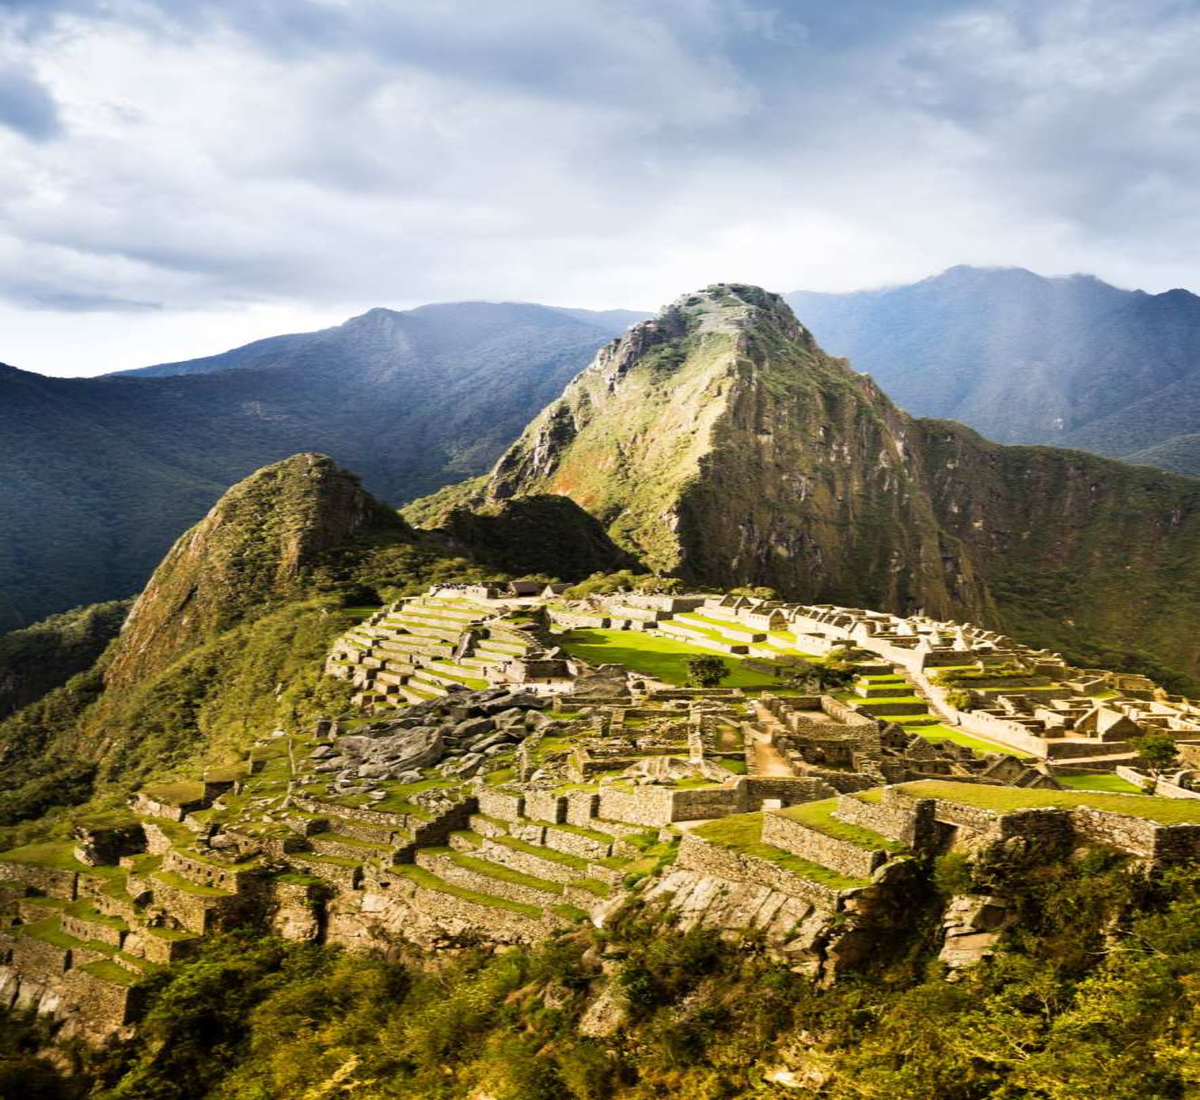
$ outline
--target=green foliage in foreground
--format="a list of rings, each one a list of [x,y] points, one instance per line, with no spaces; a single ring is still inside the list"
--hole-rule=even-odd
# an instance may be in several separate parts
[[[1005,886],[1020,919],[1002,953],[951,985],[931,960],[938,921],[931,909],[912,926],[907,939],[879,952],[875,971],[825,989],[767,958],[752,937],[735,943],[703,930],[665,935],[661,918],[632,909],[602,931],[587,926],[530,950],[495,956],[470,951],[435,964],[346,957],[335,951],[242,934],[217,939],[198,957],[157,978],[151,1009],[138,1040],[121,1055],[96,1056],[70,1084],[31,1058],[29,1021],[9,1016],[0,1036],[0,1079],[43,1082],[32,1096],[146,1100],[259,1100],[278,1097],[438,1100],[486,1095],[499,1100],[644,1100],[667,1096],[684,1100],[779,1096],[763,1077],[781,1065],[799,1070],[826,1100],[973,1100],[981,1096],[1037,1100],[1182,1100],[1200,1088],[1200,1057],[1194,1033],[1200,941],[1199,871],[1177,871],[1150,885],[1101,853],[1032,872]],[[629,1015],[612,1039],[585,1037],[578,1025],[601,985],[603,971]],[[941,868],[938,881],[951,893],[971,885],[967,867]]]

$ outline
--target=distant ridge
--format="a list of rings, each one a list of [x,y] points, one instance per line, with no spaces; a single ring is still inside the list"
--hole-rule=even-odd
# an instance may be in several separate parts
[[[1177,473],[1200,475],[1200,448],[1186,439],[1200,420],[1200,297],[1180,288],[1155,295],[1115,288],[1088,274],[1049,279],[1022,268],[979,268],[961,265],[914,284],[841,294],[796,291],[785,298],[831,353],[848,357],[857,369],[870,373],[898,403],[916,415],[959,420],[1001,443],[1046,443],[1156,465]]]
[[[431,305],[408,311],[375,309],[319,332],[277,336],[206,358],[98,378],[52,378],[8,367],[0,368],[0,632],[28,624],[60,610],[135,594],[175,539],[200,518],[227,488],[255,470],[299,452],[318,451],[362,475],[366,489],[395,505],[485,471],[528,423],[621,327],[624,317],[601,314],[594,323],[571,312],[531,303],[475,303]]]

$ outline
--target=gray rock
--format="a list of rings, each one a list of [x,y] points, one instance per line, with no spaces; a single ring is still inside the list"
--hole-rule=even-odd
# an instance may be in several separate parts
[[[494,730],[496,723],[491,717],[475,717],[458,723],[454,728],[454,735],[458,737],[467,738]]]

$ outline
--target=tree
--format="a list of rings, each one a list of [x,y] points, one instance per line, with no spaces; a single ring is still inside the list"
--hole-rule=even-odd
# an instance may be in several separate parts
[[[847,685],[854,680],[857,674],[852,666],[835,661],[830,663],[815,663],[803,662],[794,666],[796,670],[790,679],[789,686],[803,691],[821,693]]]
[[[775,589],[764,586],[741,586],[729,590],[730,595],[769,601],[777,599],[778,594]]]
[[[690,658],[687,662],[688,679],[691,684],[701,687],[715,687],[729,675],[729,669],[725,662],[719,657],[706,655]]]
[[[1139,759],[1156,779],[1163,772],[1177,765],[1178,759],[1174,740],[1168,733],[1151,733],[1133,741],[1133,746]]]

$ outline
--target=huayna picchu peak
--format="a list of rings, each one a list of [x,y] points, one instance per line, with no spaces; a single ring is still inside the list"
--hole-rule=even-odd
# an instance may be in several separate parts
[[[780,296],[738,284],[719,284],[682,297],[607,346],[529,426],[483,481],[449,489],[406,510],[414,522],[433,527],[456,506],[483,511],[528,493],[566,495],[604,524],[613,540],[649,568],[696,584],[769,586],[790,597],[979,619],[1039,642],[1076,650],[1099,636],[1115,647],[1142,651],[1192,677],[1200,667],[1200,592],[1187,579],[1200,575],[1200,482],[1071,451],[995,445],[954,423],[915,419],[896,407],[871,379],[823,352]]]

